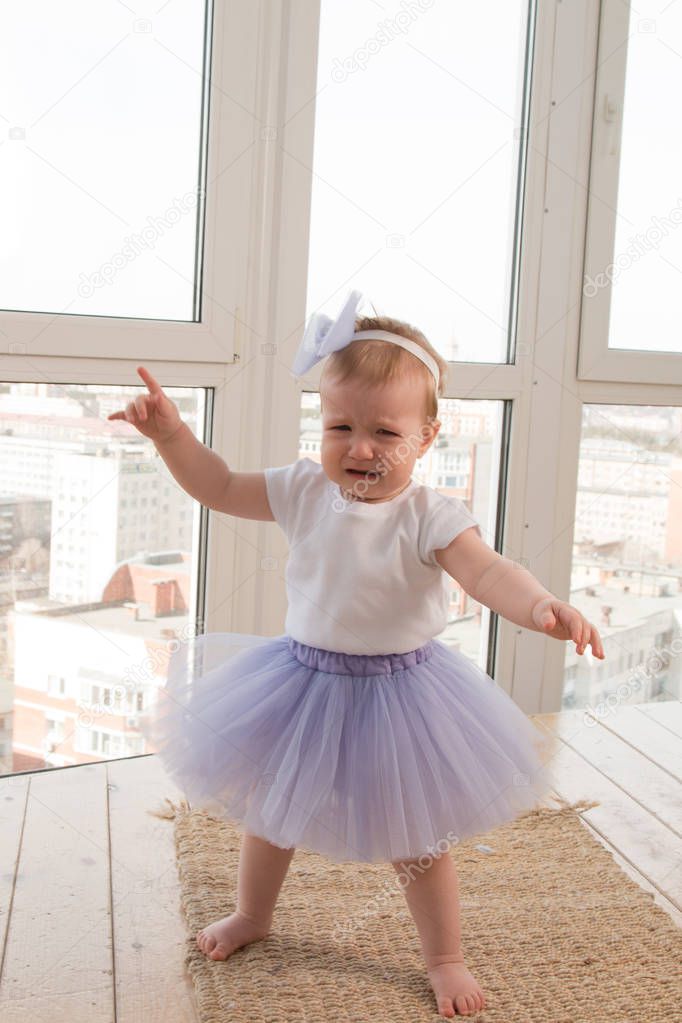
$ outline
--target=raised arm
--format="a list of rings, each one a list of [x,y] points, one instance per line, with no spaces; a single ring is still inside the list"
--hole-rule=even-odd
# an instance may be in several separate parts
[[[185,423],[169,440],[154,440],[155,445],[177,482],[193,497],[203,505],[213,510],[238,517],[267,521],[275,521],[269,504],[263,472],[237,472],[230,470],[221,456],[198,440]]]
[[[141,366],[137,370],[149,392],[138,396],[124,410],[112,414],[107,418],[129,421],[141,433],[151,439],[173,476],[183,489],[203,505],[211,509],[239,517],[269,521],[275,521],[269,504],[263,472],[243,473],[233,472],[218,454],[198,440],[180,417],[176,406],[148,370]]]
[[[603,659],[605,655],[598,631],[576,608],[552,595],[531,572],[492,549],[478,534],[472,526],[458,534],[447,547],[434,552],[437,561],[445,571],[460,583],[466,592],[476,600],[515,624],[563,640],[573,640],[580,655],[589,644],[595,656]]]

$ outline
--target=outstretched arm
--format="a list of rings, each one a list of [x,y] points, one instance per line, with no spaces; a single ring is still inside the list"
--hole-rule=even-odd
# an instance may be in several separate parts
[[[140,394],[123,410],[110,414],[107,419],[128,421],[141,433],[152,440],[174,478],[186,492],[204,506],[233,516],[266,521],[274,521],[268,498],[264,472],[233,472],[216,452],[198,440],[180,416],[176,405],[165,393],[158,382],[144,366],[138,366],[137,371],[147,387],[147,393]]]
[[[573,606],[557,598],[546,589],[533,574],[512,560],[500,555],[481,539],[475,528],[471,527],[458,534],[446,548],[434,551],[436,559],[443,569],[457,581],[472,598],[519,626],[541,632],[559,640],[574,640],[578,654],[582,654],[589,644],[592,648],[593,654],[601,659],[605,657],[602,642],[597,629]]]

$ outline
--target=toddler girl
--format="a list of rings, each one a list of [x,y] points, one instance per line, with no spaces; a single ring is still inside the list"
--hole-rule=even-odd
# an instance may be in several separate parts
[[[270,933],[276,900],[297,845],[337,861],[391,862],[419,933],[426,968],[440,1015],[468,1015],[485,1007],[484,993],[464,963],[460,930],[457,876],[449,845],[513,819],[548,792],[544,736],[494,680],[456,649],[435,638],[446,627],[450,575],[470,595],[513,622],[604,655],[598,631],[574,607],[554,597],[529,573],[485,544],[479,524],[461,500],[441,494],[411,477],[415,461],[427,451],[441,427],[436,415],[448,365],[419,331],[397,320],[356,316],[361,293],[352,291],[335,321],[321,314],[311,317],[292,368],[297,376],[326,356],[320,386],[323,431],[320,463],[308,457],[260,472],[232,472],[220,457],[196,440],[154,378],[142,366],[138,370],[149,391],[109,418],[126,419],[152,440],[178,483],[203,505],[232,516],[278,522],[288,540],[286,579],[288,603],[284,634],[273,638],[218,632],[197,637],[190,659],[183,647],[170,660],[167,683],[144,729],[168,771],[193,802],[243,824],[235,912],[200,930],[197,945],[210,959],[223,960],[240,947]]]

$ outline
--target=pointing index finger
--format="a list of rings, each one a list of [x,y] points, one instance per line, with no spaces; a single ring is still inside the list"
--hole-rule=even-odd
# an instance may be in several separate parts
[[[137,371],[147,386],[151,394],[159,393],[161,392],[161,388],[159,384],[156,380],[146,368],[142,366],[138,366]]]

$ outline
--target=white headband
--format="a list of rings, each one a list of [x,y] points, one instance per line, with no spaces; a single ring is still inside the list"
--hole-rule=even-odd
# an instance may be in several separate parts
[[[422,361],[430,371],[433,376],[437,390],[439,379],[439,369],[436,362],[429,353],[425,351],[422,347],[413,341],[395,333],[382,330],[367,330],[365,331],[355,332],[350,340],[353,341],[363,339],[376,339],[385,340],[396,344],[410,352]]]
[[[353,290],[349,294],[335,320],[321,313],[316,313],[311,316],[293,361],[291,371],[294,376],[301,376],[320,360],[335,351],[339,351],[355,340],[374,339],[388,341],[401,347],[410,352],[425,364],[433,376],[437,393],[439,378],[439,368],[436,360],[417,343],[400,335],[385,330],[369,330],[354,332],[358,306],[364,298],[361,292]]]

